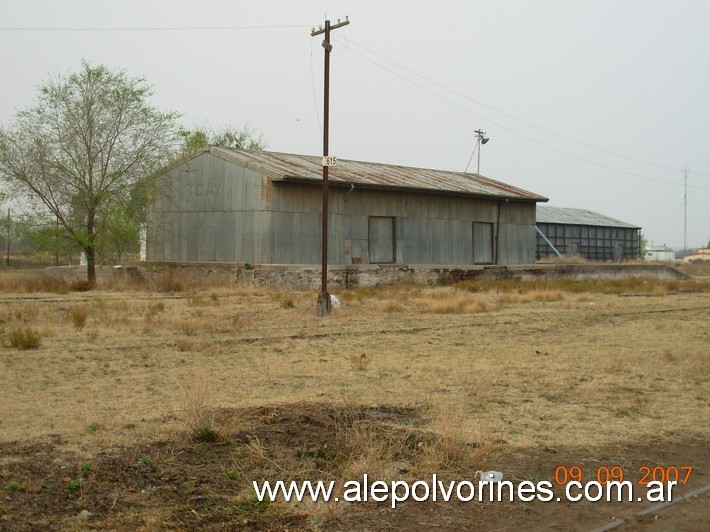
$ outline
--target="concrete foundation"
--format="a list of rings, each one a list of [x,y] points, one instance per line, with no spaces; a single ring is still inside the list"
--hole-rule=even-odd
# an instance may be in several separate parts
[[[662,265],[628,264],[535,264],[515,266],[485,266],[456,268],[383,266],[357,265],[328,270],[329,287],[344,289],[405,283],[429,286],[439,286],[450,285],[463,280],[489,279],[543,279],[547,280],[560,278],[577,280],[598,279],[648,278],[663,279],[687,279],[685,275],[670,267]],[[319,288],[321,280],[320,268],[312,266],[290,267],[271,266],[266,268],[250,270],[234,269],[236,281],[248,286],[268,286],[304,290]]]

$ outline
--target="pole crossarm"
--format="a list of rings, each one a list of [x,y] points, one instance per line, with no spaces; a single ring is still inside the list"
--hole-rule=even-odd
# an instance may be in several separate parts
[[[334,30],[347,25],[349,24],[348,16],[344,22],[342,22],[339,20],[337,24],[333,25],[330,25],[330,30]],[[312,28],[311,36],[313,37],[326,32],[326,28],[322,27],[318,29]]]

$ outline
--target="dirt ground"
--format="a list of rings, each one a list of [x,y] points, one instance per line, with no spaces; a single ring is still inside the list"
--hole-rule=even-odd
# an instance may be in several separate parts
[[[87,293],[0,293],[0,390],[0,529],[312,529],[589,530],[624,519],[620,530],[704,530],[710,519],[709,492],[645,516],[635,515],[651,503],[483,502],[405,502],[393,510],[386,504],[257,502],[251,480],[345,480],[368,476],[387,481],[429,479],[472,480],[476,470],[499,470],[516,485],[523,481],[554,480],[557,467],[580,467],[585,481],[594,479],[599,468],[618,466],[637,487],[644,468],[693,466],[687,483],[673,492],[676,498],[709,485],[710,449],[710,293],[687,282],[656,282],[643,287],[581,291],[560,285],[520,287],[398,287],[340,292],[342,307],[325,319],[314,318],[315,294],[228,286],[175,286],[174,293],[111,286]],[[38,348],[25,350],[11,346],[11,335],[29,329],[42,339]]]

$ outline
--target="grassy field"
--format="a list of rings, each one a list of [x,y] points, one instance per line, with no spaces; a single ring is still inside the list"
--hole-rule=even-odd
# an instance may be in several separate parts
[[[372,478],[414,480],[437,474],[453,479],[472,479],[476,470],[499,469],[512,481],[553,479],[557,465],[578,465],[589,479],[600,465],[620,465],[631,479],[642,465],[694,466],[688,489],[708,484],[710,417],[710,281],[631,280],[598,282],[537,281],[466,282],[454,287],[398,286],[337,291],[343,306],[326,319],[314,317],[315,293],[240,287],[223,274],[197,276],[170,272],[152,274],[143,281],[102,279],[97,290],[85,291],[82,283],[25,271],[0,274],[0,391],[0,528],[230,528],[277,529],[506,528],[593,528],[621,515],[628,517],[642,507],[634,504],[406,503],[398,511],[376,504],[257,502],[251,489],[252,479],[349,479],[367,473]],[[699,509],[689,506],[663,517],[665,526],[687,530],[708,521],[707,502]],[[87,522],[77,516],[84,509],[94,514]]]

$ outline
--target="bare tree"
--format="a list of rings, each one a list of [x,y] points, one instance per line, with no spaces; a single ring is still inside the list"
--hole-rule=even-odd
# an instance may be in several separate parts
[[[153,89],[141,78],[131,78],[123,70],[113,71],[103,65],[93,66],[84,61],[79,72],[53,78],[40,86],[37,104],[19,112],[12,127],[0,128],[0,176],[16,197],[25,200],[25,206],[40,223],[59,225],[64,237],[78,245],[87,256],[87,280],[94,285],[96,279],[96,250],[101,248],[111,232],[111,225],[123,217],[112,215],[130,204],[132,189],[150,179],[156,170],[169,162],[180,146],[178,115],[172,112],[162,112],[148,104]]]

